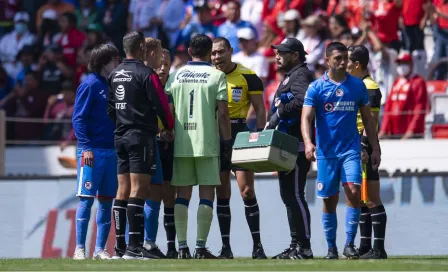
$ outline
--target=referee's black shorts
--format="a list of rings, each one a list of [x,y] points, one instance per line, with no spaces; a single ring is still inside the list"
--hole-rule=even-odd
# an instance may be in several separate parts
[[[231,123],[232,141],[232,145],[234,144],[237,134],[240,132],[250,131],[246,124],[246,120],[244,119],[231,119]],[[226,161],[227,160],[220,159],[221,164],[220,168],[221,172],[226,171],[230,171],[230,170],[234,172],[237,171],[248,171],[247,169],[231,164],[231,162],[227,163],[222,163]]]
[[[172,180],[173,170],[174,148],[174,142],[162,141],[160,139],[156,142],[158,143],[158,148],[161,161],[162,164],[163,178],[164,181],[170,181]]]
[[[362,142],[366,149],[369,156],[369,160],[367,164],[366,163],[366,168],[367,180],[370,181],[375,181],[380,179],[379,177],[379,173],[378,169],[373,171],[371,159],[371,155],[373,151],[372,147],[369,142],[367,138],[368,137],[362,137]]]
[[[139,130],[130,129],[120,136],[115,135],[115,147],[117,155],[118,174],[132,173],[141,174],[155,175],[156,165],[155,139],[155,135]]]

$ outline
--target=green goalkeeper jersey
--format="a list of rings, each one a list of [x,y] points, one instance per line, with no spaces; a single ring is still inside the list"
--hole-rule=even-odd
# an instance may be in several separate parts
[[[215,69],[205,62],[200,62],[190,61],[186,65],[170,76],[166,85],[166,92],[173,97],[175,117],[175,129],[174,152],[174,157],[212,157],[219,156],[219,131],[216,112],[217,108],[217,101],[228,101],[227,84],[225,74],[219,70]]]

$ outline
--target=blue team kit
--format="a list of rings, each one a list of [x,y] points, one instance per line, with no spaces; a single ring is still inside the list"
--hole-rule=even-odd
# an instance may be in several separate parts
[[[364,83],[359,79],[348,74],[343,82],[335,82],[328,78],[327,72],[322,77],[310,84],[304,102],[304,106],[314,107],[316,114],[317,170],[317,193],[318,197],[327,198],[339,193],[340,181],[344,184],[348,182],[361,185],[362,171],[360,154],[361,150],[359,134],[357,130],[357,115],[359,108],[369,104],[369,99],[367,90]]]

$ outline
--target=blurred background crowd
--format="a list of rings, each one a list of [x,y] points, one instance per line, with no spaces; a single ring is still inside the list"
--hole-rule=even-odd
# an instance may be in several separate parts
[[[43,0],[0,0],[0,107],[7,112],[7,140],[15,144],[34,143],[38,140],[61,142],[65,145],[76,140],[71,127],[71,117],[77,87],[88,72],[86,66],[91,50],[97,45],[104,43],[114,44],[122,53],[122,38],[127,31],[140,30],[147,36],[159,38],[165,48],[170,49],[172,60],[171,72],[175,71],[189,60],[187,49],[190,38],[197,33],[207,34],[211,37],[223,36],[229,39],[234,50],[233,60],[254,70],[265,84],[265,98],[267,111],[278,85],[286,72],[276,68],[275,53],[270,46],[281,42],[286,37],[295,37],[303,43],[308,54],[307,59],[308,66],[318,78],[325,72],[326,66],[324,53],[326,44],[332,41],[340,41],[347,45],[363,44],[369,48],[371,53],[370,72],[378,83],[383,94],[380,133],[381,138],[422,138],[425,132],[425,120],[434,109],[431,97],[432,93],[446,93],[447,86],[448,28],[448,0],[232,0]],[[448,122],[448,114],[433,114],[433,123],[443,126]],[[26,122],[27,118],[41,118],[40,122]]]

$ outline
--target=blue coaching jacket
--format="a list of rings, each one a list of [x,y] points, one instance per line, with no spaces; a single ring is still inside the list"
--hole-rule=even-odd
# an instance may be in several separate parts
[[[93,148],[110,149],[114,149],[114,134],[115,126],[107,114],[107,106],[108,86],[106,78],[96,73],[90,73],[87,77],[80,85],[77,90],[72,119],[74,131],[78,141],[78,148],[81,148],[85,151]]]

